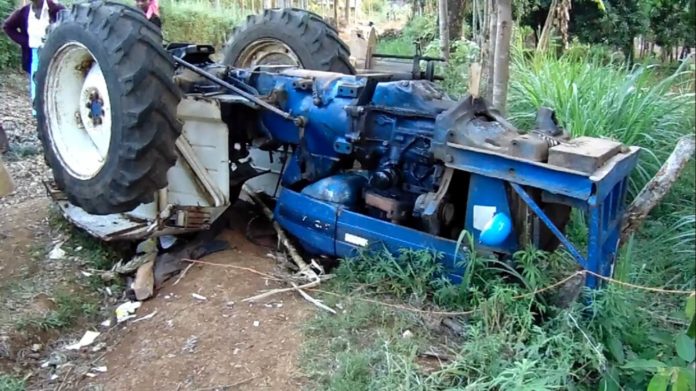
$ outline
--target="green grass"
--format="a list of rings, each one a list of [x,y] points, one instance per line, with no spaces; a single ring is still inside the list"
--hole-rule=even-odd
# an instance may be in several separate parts
[[[470,284],[456,286],[436,277],[441,271],[438,261],[430,253],[410,251],[396,258],[385,253],[364,255],[359,259],[343,262],[336,272],[337,277],[330,287],[344,295],[340,302],[345,310],[335,316],[320,314],[306,328],[308,339],[304,361],[314,389],[331,390],[420,390],[465,389],[470,390],[513,389],[526,390],[562,389],[582,383],[585,378],[598,376],[602,358],[585,343],[582,331],[569,319],[575,319],[582,324],[581,308],[557,310],[532,297],[515,299],[535,285],[524,277],[539,273],[530,266],[517,271],[490,259],[474,258]],[[424,316],[360,301],[361,297],[410,305],[414,308],[433,310],[474,310],[470,316],[457,318],[464,326],[464,336],[445,336],[437,329],[441,315]],[[441,365],[423,365],[422,353],[436,349],[452,357]],[[519,254],[517,259],[537,257],[535,267],[546,268],[556,259],[530,250]],[[335,306],[339,299],[327,295],[326,303]],[[413,336],[408,339],[403,336],[407,329]],[[542,315],[546,318],[543,323],[536,319]],[[511,278],[520,279],[516,284]]]
[[[226,5],[218,9],[209,2],[193,0],[177,1],[167,0],[161,3],[161,8],[164,39],[170,42],[190,42],[202,44],[212,44],[219,50],[227,40],[233,28],[243,22],[250,12],[231,4]]]
[[[558,58],[540,53],[527,60],[517,56],[511,67],[511,77],[508,103],[510,119],[523,129],[529,129],[532,125],[535,113],[540,106],[553,107],[561,124],[575,136],[609,137],[624,143],[642,147],[643,151],[637,172],[634,190],[652,176],[671,150],[679,136],[693,132],[694,122],[694,93],[679,92],[688,79],[684,69],[680,69],[668,77],[656,81],[654,73],[649,67],[639,66],[629,69],[621,64],[604,65],[597,58],[586,58],[581,60],[569,55]]]
[[[28,331],[36,331],[61,330],[69,328],[76,325],[81,321],[93,319],[99,313],[99,306],[97,298],[84,292],[76,292],[58,291],[53,297],[56,308],[41,316],[29,316],[18,319],[16,323],[17,330]]]
[[[408,251],[397,258],[385,253],[365,254],[357,259],[344,261],[336,271],[336,276],[326,288],[339,294],[321,297],[328,305],[341,309],[337,315],[318,313],[305,329],[306,341],[302,362],[312,390],[447,390],[451,389],[472,390],[556,390],[560,389],[595,390],[601,385],[620,385],[626,390],[643,390],[651,378],[650,373],[630,369],[630,365],[640,359],[657,359],[670,365],[679,365],[672,340],[682,327],[673,321],[686,323],[682,299],[665,298],[612,285],[606,289],[585,294],[590,301],[578,301],[568,308],[558,308],[553,305],[555,292],[536,297],[528,294],[534,289],[546,286],[571,272],[571,261],[562,253],[547,254],[530,248],[516,254],[514,268],[486,258],[473,257],[468,283],[455,286],[437,278],[441,268],[431,253]],[[437,327],[442,316],[435,314],[426,315],[378,305],[361,299],[399,304],[430,311],[449,310],[472,312],[454,319],[464,326],[464,335],[450,336]],[[621,252],[615,277],[641,284],[640,274],[636,275],[638,249],[635,241]],[[423,353],[433,350],[445,353],[450,358],[440,364],[424,365]],[[413,335],[409,338],[403,337],[407,329]],[[683,282],[694,277],[683,275]],[[652,251],[666,251],[665,246]]]
[[[4,374],[0,374],[0,391],[23,391],[25,388],[25,381],[21,379],[13,377],[9,375]]]

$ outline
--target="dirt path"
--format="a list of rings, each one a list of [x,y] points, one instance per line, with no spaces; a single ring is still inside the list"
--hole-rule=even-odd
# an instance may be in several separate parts
[[[139,317],[157,311],[152,319],[117,327],[102,335],[108,349],[97,353],[82,354],[82,359],[71,355],[67,360],[94,361],[107,366],[108,371],[93,378],[84,377],[75,389],[95,387],[108,390],[193,390],[197,389],[268,390],[299,389],[303,380],[296,365],[302,340],[300,329],[304,320],[314,313],[315,308],[291,294],[278,295],[255,304],[241,303],[243,299],[280,284],[244,270],[205,265],[192,267],[178,285],[169,280],[154,298],[144,303],[138,312]],[[43,298],[51,308],[56,306],[50,294],[54,288],[80,277],[80,263],[50,260],[47,254],[56,239],[48,224],[50,204],[40,181],[48,177],[24,88],[26,83],[23,75],[7,74],[8,82],[0,86],[0,117],[10,139],[10,150],[5,158],[17,185],[17,192],[0,200],[0,298],[3,305],[0,326],[0,369],[12,369],[16,376],[23,377],[26,372],[39,371],[31,379],[29,389],[35,388],[33,384],[41,384],[41,389],[57,389],[63,376],[52,382],[33,381],[44,377],[37,368],[51,352],[64,352],[63,345],[82,334],[85,328],[100,329],[98,324],[81,324],[78,330],[65,330],[71,335],[30,336],[19,338],[14,330],[17,317]],[[255,269],[264,273],[272,272],[276,261],[266,256],[268,249],[250,243],[243,233],[249,213],[241,213],[235,228],[223,232],[219,238],[229,241],[232,249],[206,257],[206,261]],[[192,292],[205,296],[205,301],[193,299]],[[22,352],[30,352],[32,360],[24,360]],[[34,342],[41,342],[41,348],[32,350]]]
[[[145,302],[138,311],[138,317],[157,311],[152,319],[117,327],[106,335],[107,352],[98,361],[98,365],[105,365],[109,371],[94,378],[83,378],[76,389],[100,386],[105,390],[195,390],[199,389],[262,390],[292,390],[301,388],[303,378],[297,366],[302,342],[301,328],[304,321],[314,314],[315,308],[291,294],[281,294],[253,304],[241,303],[242,299],[279,286],[276,282],[245,270],[209,265],[193,266],[177,285],[172,285],[176,278],[166,282],[155,298]],[[48,260],[36,259],[31,256],[39,244],[45,248],[50,244],[48,221],[50,203],[45,197],[0,209],[3,225],[0,230],[0,287],[18,281],[35,282],[39,274],[52,273]],[[253,269],[263,273],[273,273],[276,261],[267,256],[268,249],[253,244],[246,239],[241,228],[223,231],[219,238],[229,242],[232,249],[203,258],[207,262]],[[16,340],[12,343],[28,346],[12,346],[13,351],[25,349],[37,340],[31,338]],[[204,301],[193,298],[192,292],[208,298]],[[97,353],[84,358],[91,360],[99,358]],[[96,323],[86,328],[100,329]],[[240,227],[246,226],[246,221],[238,221]],[[52,340],[61,339],[59,335],[51,335]],[[44,359],[37,357],[36,366]]]
[[[109,390],[187,390],[191,389],[276,390],[298,389],[302,381],[296,365],[301,341],[300,325],[314,310],[291,294],[278,295],[256,304],[241,303],[242,299],[256,294],[262,290],[277,287],[277,283],[243,270],[214,266],[194,266],[176,286],[170,280],[160,291],[157,297],[144,303],[137,313],[142,316],[157,311],[152,319],[136,323],[118,331],[117,342],[106,355],[103,362],[109,368],[107,373],[91,380]],[[240,230],[224,232],[221,237],[237,248],[205,257],[205,261],[254,269],[266,273],[273,271],[274,261],[265,255],[266,251],[248,242]],[[207,297],[205,301],[193,299],[192,292]]]
[[[37,198],[17,205],[0,209],[0,257],[0,286],[25,274],[34,273],[36,265],[30,260],[36,250],[47,244],[46,235],[48,231],[48,207],[49,203],[47,198]]]

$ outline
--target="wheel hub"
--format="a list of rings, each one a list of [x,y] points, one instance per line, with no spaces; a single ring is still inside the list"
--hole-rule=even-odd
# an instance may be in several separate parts
[[[98,91],[94,90],[89,93],[88,101],[85,107],[89,109],[88,117],[91,119],[93,126],[101,125],[103,123],[103,119],[105,112],[103,108],[104,104],[104,100],[100,96]]]
[[[44,110],[47,115],[48,130],[51,135],[51,145],[62,165],[71,176],[80,179],[90,179],[97,175],[105,164],[111,140],[111,128],[112,124],[111,107],[106,81],[99,65],[90,51],[80,43],[70,42],[59,49],[49,64],[46,79]]]
[[[236,67],[252,68],[259,65],[288,65],[302,67],[298,57],[294,51],[289,46],[282,42],[271,38],[267,38],[256,41],[249,45],[243,50],[235,64]]]

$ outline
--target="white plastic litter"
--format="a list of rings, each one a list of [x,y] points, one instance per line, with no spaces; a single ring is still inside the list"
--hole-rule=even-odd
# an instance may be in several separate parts
[[[170,248],[171,247],[176,243],[177,239],[175,236],[171,235],[163,235],[159,237],[159,243],[161,247],[165,250]]]
[[[156,310],[149,314],[134,320],[130,323],[135,323],[143,320],[147,320],[152,318],[157,314],[157,310]]]
[[[200,295],[196,293],[192,293],[192,297],[195,299],[202,301],[206,301],[208,299],[204,296]]]
[[[61,243],[63,242],[56,244],[53,249],[49,252],[49,259],[53,260],[57,260],[65,258],[66,253],[65,252],[61,247],[63,243]]]
[[[129,319],[136,317],[135,312],[142,304],[141,302],[134,301],[131,301],[120,304],[115,311],[116,313],[117,323],[121,323]]]
[[[65,347],[65,349],[70,350],[78,350],[93,343],[100,334],[99,332],[91,331],[88,330],[78,342],[74,344]]]

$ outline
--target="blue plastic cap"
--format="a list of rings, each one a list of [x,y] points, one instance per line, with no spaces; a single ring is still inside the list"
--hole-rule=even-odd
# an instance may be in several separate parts
[[[512,221],[508,216],[502,213],[497,213],[488,221],[480,233],[479,240],[483,245],[490,246],[497,246],[502,244],[508,237],[512,231]]]

